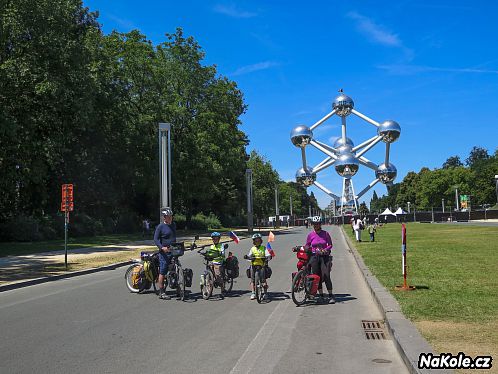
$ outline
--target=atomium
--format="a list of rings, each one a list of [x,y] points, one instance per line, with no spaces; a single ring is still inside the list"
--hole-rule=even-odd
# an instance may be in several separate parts
[[[349,178],[353,176],[358,172],[359,168],[359,162],[353,153],[349,152],[345,152],[340,154],[335,164],[335,169],[337,173],[342,177]]]
[[[296,182],[305,187],[308,187],[314,184],[316,180],[316,173],[312,173],[312,169],[308,168],[301,168],[297,170],[296,175]]]
[[[383,163],[383,164],[379,165],[378,169],[375,172],[376,179],[377,177],[381,183],[385,184],[392,183],[395,179],[397,175],[397,170],[395,166],[391,163],[387,164],[387,165]]]
[[[301,149],[303,167],[296,172],[296,181],[304,187],[308,187],[314,185],[333,198],[336,202],[340,202],[342,213],[346,208],[358,210],[358,199],[371,189],[378,182],[389,185],[394,181],[397,175],[397,169],[389,160],[391,144],[399,138],[401,131],[400,125],[392,119],[379,123],[356,110],[354,101],[340,90],[340,94],[333,100],[332,106],[333,110],[324,117],[311,126],[299,125],[292,130],[290,135],[291,141],[295,146]],[[347,135],[347,128],[346,117],[352,114],[376,127],[377,135],[362,142],[355,146],[352,140]],[[315,129],[334,115],[341,117],[341,135],[331,146],[314,139],[313,133]],[[342,198],[340,198],[317,181],[317,174],[330,167],[334,166],[335,171],[343,180]],[[352,179],[359,171],[361,165],[374,170],[375,179],[359,193],[355,195]],[[380,142],[385,142],[385,158],[383,163],[377,164],[367,159],[364,155]],[[314,167],[307,166],[306,151],[307,146],[311,146],[326,154],[326,158]]]
[[[297,147],[303,148],[304,147],[310,143],[313,137],[313,134],[309,127],[302,125],[300,125],[296,127],[291,131],[291,140],[293,144]]]
[[[334,142],[333,147],[339,151],[340,152],[348,151],[350,152],[354,146],[354,144],[350,138],[346,138],[346,139],[344,142],[341,136]]]
[[[386,143],[392,143],[396,141],[399,137],[400,135],[401,129],[398,123],[394,121],[390,120],[388,120],[380,124],[377,131],[378,135],[382,137],[382,141]]]
[[[333,101],[332,107],[336,112],[336,114],[342,117],[345,117],[349,115],[354,107],[354,103],[352,99],[348,96],[342,93]]]

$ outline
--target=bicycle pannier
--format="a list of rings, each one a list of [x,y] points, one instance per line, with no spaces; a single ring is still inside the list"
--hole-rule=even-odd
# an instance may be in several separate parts
[[[238,278],[239,274],[239,265],[238,260],[236,256],[229,256],[226,260],[225,266],[225,270],[226,274],[229,278]]]
[[[320,276],[313,274],[307,276],[307,288],[309,291],[311,295],[316,295],[317,292],[320,279]]]
[[[192,285],[193,277],[193,273],[192,269],[190,269],[186,268],[185,270],[184,268],[184,275],[185,283],[186,287],[191,287]]]

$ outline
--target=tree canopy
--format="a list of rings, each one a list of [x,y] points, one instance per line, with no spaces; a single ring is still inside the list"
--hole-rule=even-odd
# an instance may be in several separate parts
[[[167,35],[163,42],[156,45],[139,31],[103,33],[96,14],[83,7],[81,0],[31,2],[21,0],[0,3],[0,158],[0,238],[9,239],[8,224],[19,218],[34,220],[33,224],[50,226],[59,214],[61,183],[73,183],[75,198],[75,228],[81,219],[95,223],[88,232],[126,230],[139,226],[140,217],[157,218],[159,200],[157,123],[166,121],[172,125],[172,152],[173,210],[185,214],[187,223],[198,213],[212,213],[228,224],[240,221],[245,212],[245,170],[250,164],[255,167],[255,206],[259,215],[267,215],[273,206],[274,185],[282,186],[282,194],[292,194],[296,213],[310,200],[305,190],[295,185],[289,186],[282,182],[270,162],[253,152],[249,158],[246,152],[248,137],[240,128],[240,117],[247,109],[243,94],[235,82],[219,74],[215,66],[204,63],[205,52],[192,36],[185,36],[181,27]],[[45,230],[50,237],[54,230]]]

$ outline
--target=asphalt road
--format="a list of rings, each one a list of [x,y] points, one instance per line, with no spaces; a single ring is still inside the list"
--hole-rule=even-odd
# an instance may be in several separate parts
[[[270,302],[260,305],[250,300],[243,256],[249,250],[250,242],[245,240],[229,248],[241,259],[241,276],[236,281],[232,294],[224,299],[217,297],[206,301],[201,298],[198,282],[203,266],[200,255],[190,252],[181,258],[183,266],[194,269],[194,282],[189,301],[160,300],[152,293],[139,295],[129,293],[124,282],[125,267],[0,293],[0,373],[259,373],[407,373],[406,369],[391,340],[366,340],[361,324],[361,320],[378,320],[382,318],[337,227],[326,226],[332,235],[335,247],[332,277],[338,301],[335,305],[309,305],[297,308],[290,298],[290,275],[297,261],[290,248],[304,241],[308,230],[298,229],[278,235],[273,246],[278,256],[270,263],[274,273],[270,281]]]

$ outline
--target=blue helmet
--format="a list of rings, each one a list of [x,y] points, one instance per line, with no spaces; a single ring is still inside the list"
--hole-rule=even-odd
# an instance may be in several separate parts
[[[221,236],[222,235],[218,232],[214,232],[212,233],[211,234],[211,238],[215,238],[216,237],[220,238]]]

